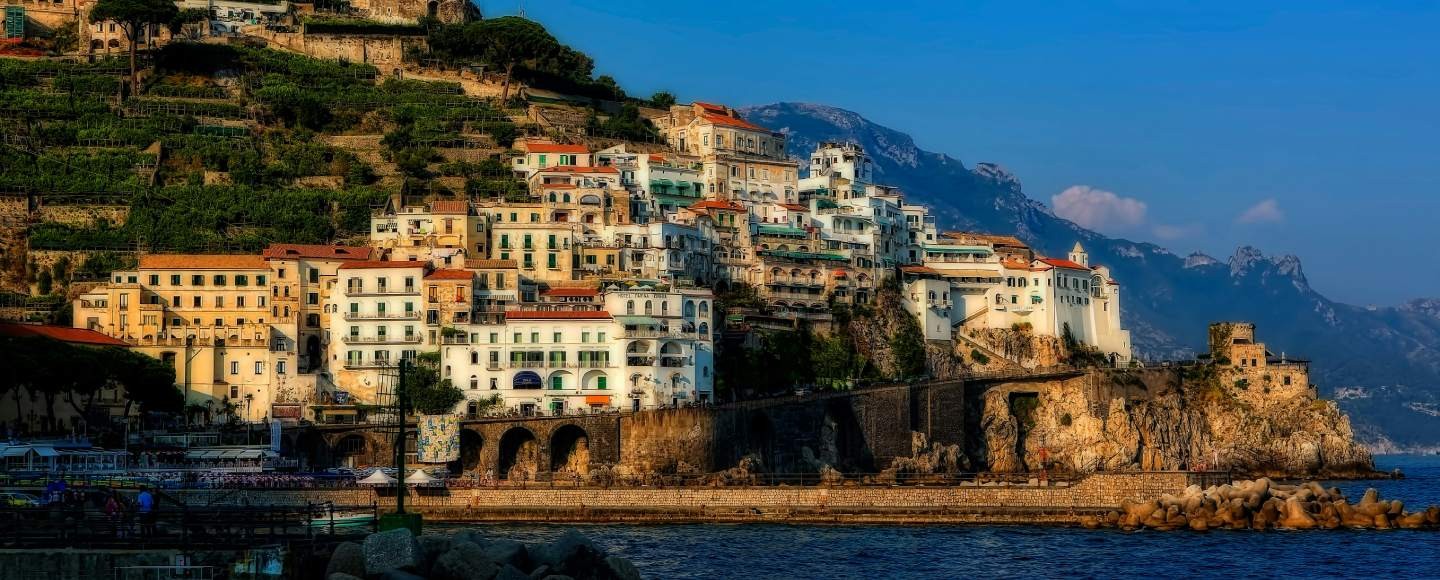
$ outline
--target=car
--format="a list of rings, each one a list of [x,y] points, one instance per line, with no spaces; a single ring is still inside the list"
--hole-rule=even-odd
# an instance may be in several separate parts
[[[0,492],[0,506],[11,507],[38,507],[41,503],[37,497],[28,494],[17,492]]]

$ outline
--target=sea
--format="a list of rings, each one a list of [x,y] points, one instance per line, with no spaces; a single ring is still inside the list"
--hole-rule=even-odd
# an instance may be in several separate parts
[[[631,559],[647,579],[801,578],[806,579],[879,578],[1110,578],[1196,577],[1251,578],[1297,577],[1314,578],[1440,578],[1440,530],[1332,531],[1246,531],[1174,532],[1100,530],[1029,526],[830,526],[747,524],[724,525],[482,525],[444,526],[451,529],[475,529],[490,535],[530,542],[549,541],[568,529],[576,528],[611,553]],[[1402,499],[1410,511],[1440,502],[1440,456],[1393,455],[1376,457],[1377,468],[1403,470],[1405,479],[1331,482],[1356,502],[1369,486],[1378,489],[1383,499]]]

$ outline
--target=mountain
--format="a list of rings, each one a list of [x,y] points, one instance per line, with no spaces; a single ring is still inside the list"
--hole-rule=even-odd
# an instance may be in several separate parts
[[[1353,418],[1357,431],[1378,451],[1440,448],[1440,299],[1418,300],[1393,308],[1365,308],[1334,302],[1309,287],[1298,256],[1269,256],[1254,247],[1240,247],[1226,260],[1200,254],[1179,256],[1155,244],[1107,237],[1056,216],[1047,206],[1024,195],[1020,180],[996,163],[976,163],[971,168],[949,155],[921,150],[906,133],[872,123],[854,112],[817,104],[781,103],[746,108],[740,112],[750,121],[788,133],[790,154],[805,163],[818,141],[856,141],[874,158],[876,182],[902,187],[910,201],[929,205],[943,227],[1015,234],[1044,254],[1063,255],[1078,239],[1090,253],[1092,262],[1108,265],[1122,285],[1123,316],[1139,355],[1151,359],[1179,359],[1203,350],[1208,322],[1220,320],[1255,321],[1259,337],[1275,352],[1314,360],[1312,374],[1323,396],[1336,398]],[[1378,270],[1366,269],[1356,273],[1385,279]]]

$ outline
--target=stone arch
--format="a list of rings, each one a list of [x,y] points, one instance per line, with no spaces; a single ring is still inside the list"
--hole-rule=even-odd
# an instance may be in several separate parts
[[[609,388],[608,377],[605,371],[596,369],[585,372],[580,386],[585,389],[592,389]],[[604,384],[602,385],[602,379]]]
[[[590,456],[588,432],[574,424],[567,424],[556,429],[551,437],[550,446],[551,459],[550,466],[551,473],[565,473],[583,476],[588,474]]]
[[[826,404],[823,422],[821,426],[819,458],[836,469],[848,473],[870,473],[875,471],[874,458],[865,439],[865,434],[851,404],[851,399],[839,398],[829,400]]]
[[[539,467],[539,443],[533,432],[524,427],[512,427],[501,436],[499,444],[499,460],[497,474],[500,479],[515,480],[532,480]]]
[[[775,439],[774,427],[770,419],[765,413],[758,411],[749,416],[746,444],[741,456],[752,455],[758,457],[764,469],[771,469],[776,460]]]
[[[663,343],[658,354],[665,355],[679,355],[683,354],[683,348],[679,342],[669,341]]]
[[[297,437],[294,446],[295,452],[302,464],[300,469],[304,470],[313,471],[319,468],[329,467],[332,461],[331,452],[331,447],[322,434],[312,430],[306,430]]]
[[[651,344],[649,341],[637,340],[627,344],[626,351],[627,354],[647,354],[651,352]]]
[[[337,462],[349,467],[356,467],[358,462],[367,457],[370,449],[369,441],[362,435],[358,433],[351,433],[338,439],[333,448],[333,454]]]
[[[476,430],[468,428],[460,429],[459,438],[460,455],[458,460],[446,464],[450,473],[456,475],[476,470],[480,464],[485,441],[483,435]]]

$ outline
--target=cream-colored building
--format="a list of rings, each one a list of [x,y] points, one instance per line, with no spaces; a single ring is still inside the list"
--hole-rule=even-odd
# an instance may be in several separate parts
[[[467,257],[485,257],[487,235],[485,223],[471,208],[469,202],[462,200],[432,202],[426,206],[406,206],[397,208],[393,202],[373,215],[370,243],[379,253],[380,258],[397,261],[420,261],[427,262],[438,268],[462,268]]]
[[[176,369],[176,381],[186,395],[187,404],[203,406],[214,417],[225,402],[232,403],[241,420],[262,420],[270,415],[274,382],[295,373],[297,360],[293,343],[274,330],[275,318],[295,315],[293,307],[271,304],[271,266],[258,255],[150,255],[141,257],[136,270],[112,272],[109,282],[80,295],[74,306],[74,326],[98,331],[129,343],[134,350],[165,361]]]
[[[424,318],[424,283],[427,267],[424,262],[364,261],[342,264],[338,271],[338,290],[332,293],[332,315],[330,329],[331,343],[329,365],[333,372],[335,393],[330,394],[329,400],[386,405],[391,394],[386,375],[403,359],[413,360],[427,346]]]

